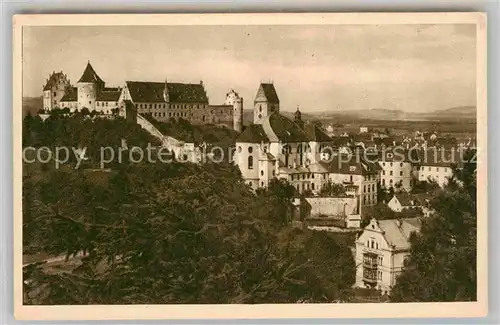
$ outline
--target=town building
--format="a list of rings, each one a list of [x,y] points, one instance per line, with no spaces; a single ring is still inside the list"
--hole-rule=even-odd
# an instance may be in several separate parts
[[[405,210],[416,209],[422,209],[425,202],[423,203],[420,202],[419,198],[414,195],[409,194],[405,192],[401,192],[399,193],[395,193],[386,205],[393,211],[396,212],[401,212]]]
[[[400,148],[402,150],[379,150],[379,163],[381,170],[380,179],[382,187],[387,189],[392,188],[397,191],[402,190],[411,191],[417,174],[419,158],[417,150],[404,150]]]
[[[460,150],[442,150],[435,148],[427,148],[429,149],[419,151],[420,159],[420,163],[418,169],[418,181],[434,181],[441,187],[445,186],[453,175],[453,166],[459,167],[461,164],[461,158],[464,153]]]
[[[422,224],[419,218],[392,219],[386,220],[377,220],[373,218],[363,231],[356,241],[356,256],[355,260],[356,264],[356,279],[355,286],[359,287],[370,288],[381,290],[385,294],[389,294],[396,282],[397,278],[402,271],[404,266],[404,262],[410,253],[410,244],[409,240],[410,236],[413,232],[419,232]]]

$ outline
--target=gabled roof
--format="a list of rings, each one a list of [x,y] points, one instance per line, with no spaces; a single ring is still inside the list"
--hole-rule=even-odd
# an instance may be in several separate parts
[[[269,140],[264,130],[260,124],[252,124],[248,126],[247,126],[243,132],[237,137],[236,142],[245,143],[255,143],[268,142]]]
[[[77,101],[77,88],[75,87],[68,87],[64,95],[61,99],[61,101],[67,102],[70,101]]]
[[[315,124],[311,123],[307,123],[304,127],[304,131],[309,140],[309,141],[320,142],[331,142],[332,140],[322,129]]]
[[[78,83],[104,83],[104,82],[97,74],[91,65],[89,61],[86,67],[80,79],[79,79]]]
[[[106,101],[117,102],[121,94],[121,91],[101,91],[97,93],[96,100],[99,101]]]
[[[379,169],[378,164],[373,163],[366,160],[361,156],[357,155],[337,154],[330,158],[330,162],[321,161],[320,163],[327,169],[329,173],[340,174],[362,175],[377,174]]]
[[[409,194],[404,192],[399,192],[401,193],[395,193],[394,195],[403,207],[421,206],[422,204],[417,196]]]
[[[389,245],[396,249],[405,250],[410,249],[410,245],[409,238],[412,232],[419,232],[421,228],[422,224],[420,218],[405,218],[403,219],[394,219],[378,220],[378,225]]]
[[[393,150],[382,150],[378,151],[380,161],[389,162],[404,162],[419,163],[419,149],[413,149],[399,150],[402,148],[396,148]]]
[[[263,129],[267,136],[270,141],[275,142],[280,141],[284,143],[297,142],[308,142],[308,138],[302,129],[295,123],[291,120],[281,115],[277,112],[274,112],[269,115],[263,120],[262,125]]]
[[[51,75],[47,81],[46,85],[44,86],[43,91],[46,91],[51,90],[54,85],[57,84],[60,78],[64,78],[65,77],[62,71],[61,72],[53,73]]]
[[[277,93],[275,89],[274,84],[270,83],[261,83],[260,88],[262,88],[265,97],[269,103],[278,104],[279,104],[279,99]]]
[[[169,96],[169,101],[173,103],[184,103],[188,102],[195,103],[204,103],[208,104],[208,98],[202,84],[167,83],[168,94]],[[131,97],[134,102],[165,102],[164,96],[163,96],[165,88],[165,82],[151,82],[127,81],[126,83]]]

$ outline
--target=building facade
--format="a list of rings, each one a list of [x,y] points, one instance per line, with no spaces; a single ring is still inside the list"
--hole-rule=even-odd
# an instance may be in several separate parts
[[[384,293],[389,293],[396,282],[397,278],[403,269],[405,260],[410,253],[410,247],[409,238],[412,232],[419,232],[421,227],[421,220],[418,218],[408,218],[404,219],[396,219],[380,220],[372,219],[370,223],[365,227],[362,233],[356,241],[356,287],[372,288],[380,290]]]
[[[56,107],[64,109],[67,108],[72,112],[84,109],[88,109],[90,112],[95,111],[104,114],[112,114],[114,110],[118,108],[118,101],[121,92],[121,88],[109,88],[105,87],[105,83],[95,71],[89,61],[76,85],[76,87],[72,86],[66,76],[61,73],[54,78],[60,81],[48,83],[44,89],[44,109],[52,109]],[[45,105],[49,100],[53,102],[52,106]],[[49,91],[45,91],[46,88],[50,88],[52,95],[49,94]],[[57,84],[58,91],[53,90]]]
[[[43,89],[43,109],[49,111],[55,108],[60,108],[60,103],[62,99],[71,86],[70,81],[66,75],[62,72],[53,72],[46,81],[46,83]]]
[[[400,150],[402,151],[392,150],[388,151],[382,150],[379,157],[379,164],[381,168],[380,181],[382,187],[387,189],[392,188],[397,191],[400,190],[411,191],[418,169],[419,158],[416,150]]]

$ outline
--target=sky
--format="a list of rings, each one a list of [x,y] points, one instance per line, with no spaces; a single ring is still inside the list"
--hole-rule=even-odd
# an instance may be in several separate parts
[[[124,86],[125,81],[163,81],[198,83],[203,80],[211,104],[222,104],[229,89],[234,89],[244,98],[244,109],[251,109],[260,82],[273,81],[279,97],[281,110],[294,111],[298,105],[303,112],[381,108],[402,110],[408,112],[426,112],[458,106],[476,105],[476,42],[475,25],[351,25],[267,26],[75,26],[23,27],[23,96],[41,96],[43,87],[50,73],[62,70],[75,85],[89,60],[108,87]]]

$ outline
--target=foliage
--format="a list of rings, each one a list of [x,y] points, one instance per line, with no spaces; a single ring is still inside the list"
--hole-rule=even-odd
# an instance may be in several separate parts
[[[413,301],[476,301],[477,280],[476,265],[477,214],[476,209],[476,164],[470,160],[472,153],[468,152],[466,156],[466,162],[461,169],[454,168],[454,175],[445,189],[441,191],[436,199],[432,200],[431,204],[435,210],[434,214],[424,220],[420,234],[413,234],[410,239],[411,245],[411,253],[405,264],[404,272],[398,277],[397,282],[392,291],[391,299],[398,302]]]
[[[111,147],[117,151],[117,148],[121,146],[121,139],[126,139],[128,147],[137,146],[145,149],[148,145],[155,146],[159,144],[158,140],[152,136],[138,125],[130,122],[118,117],[108,118],[91,117],[85,113],[85,108],[79,113],[70,114],[68,108],[63,109],[55,109],[50,111],[50,115],[44,122],[37,115],[36,117],[26,116],[23,121],[23,136],[22,141],[23,147],[29,147],[40,148],[44,146],[48,147],[50,150],[55,151],[56,147],[66,147],[70,152],[68,163],[74,163],[76,159],[70,148],[86,148],[86,155],[90,160],[90,166],[98,167],[101,160],[101,148]]]
[[[334,183],[329,180],[328,182],[324,184],[322,188],[320,189],[319,194],[321,196],[344,196],[346,192],[345,188],[342,184],[338,183]]]
[[[257,303],[309,301],[314,302],[326,302],[348,294],[350,286],[354,283],[354,262],[349,248],[319,233],[292,228],[289,223],[293,187],[284,180],[273,180],[268,188],[255,193],[242,181],[238,168],[229,164],[209,164],[201,165],[173,163],[160,165],[152,164],[118,165],[114,171],[54,170],[26,175],[23,184],[23,237],[26,253],[46,252],[52,255],[64,254],[69,257],[78,252],[86,252],[79,265],[69,270],[54,273],[45,271],[41,265],[33,265],[24,269],[25,304],[132,304],[181,303]]]

